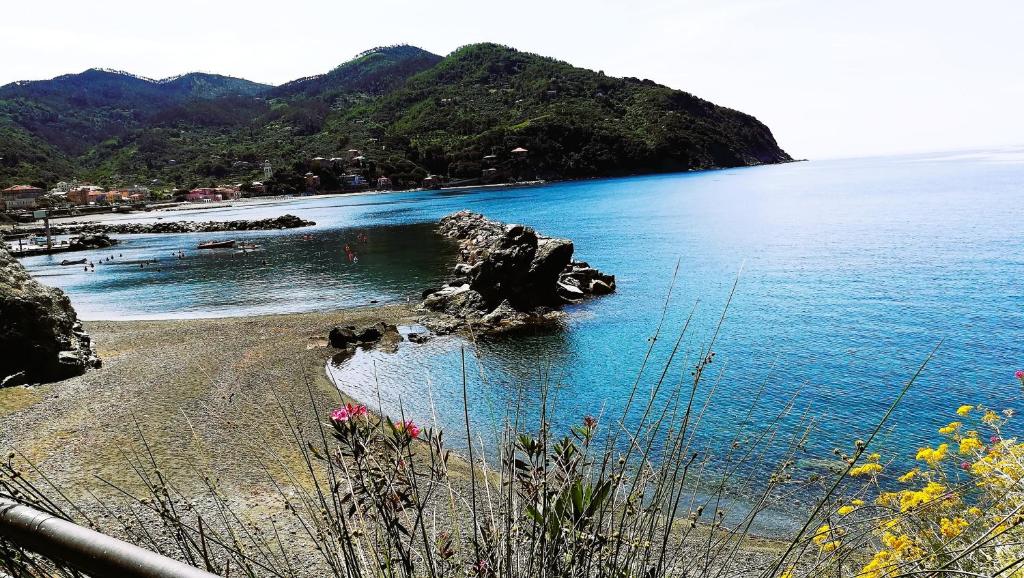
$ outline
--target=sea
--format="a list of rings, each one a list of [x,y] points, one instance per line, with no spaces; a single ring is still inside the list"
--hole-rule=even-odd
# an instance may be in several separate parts
[[[737,441],[753,444],[767,428],[780,449],[800,436],[799,466],[827,470],[836,466],[835,450],[852,453],[855,441],[870,436],[905,385],[914,382],[871,443],[893,467],[910,464],[917,447],[938,442],[937,428],[952,420],[960,404],[982,404],[1001,411],[1021,409],[1022,384],[1013,373],[1024,366],[1024,146],[995,149],[805,162],[769,166],[554,183],[520,188],[485,188],[267,200],[224,207],[131,215],[135,221],[256,219],[290,213],[317,223],[309,228],[224,234],[122,235],[116,247],[77,254],[96,263],[95,270],[58,264],[67,255],[28,257],[23,262],[39,281],[65,289],[82,319],[159,319],[277,314],[418,301],[424,289],[443,283],[454,257],[454,244],[433,232],[437,218],[464,208],[574,241],[575,257],[617,277],[617,292],[566,308],[565,322],[553,327],[478,339],[442,335],[422,344],[403,342],[397,351],[367,350],[325,366],[339,388],[387,414],[445,428],[452,445],[465,445],[467,407],[474,443],[488,446],[510,419],[535,420],[542,398],[552,430],[566,434],[587,415],[598,419],[599,428],[627,430],[641,418],[650,399],[656,413],[688,396],[697,362],[713,352],[695,396],[701,424],[693,446],[713,451]],[[230,238],[259,245],[256,251],[196,250],[198,242]]]

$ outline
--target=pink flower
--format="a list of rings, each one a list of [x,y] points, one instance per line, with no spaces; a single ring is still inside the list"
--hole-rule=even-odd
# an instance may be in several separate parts
[[[421,431],[419,427],[415,425],[413,421],[409,420],[403,422],[397,422],[394,424],[397,431],[406,433],[409,437],[414,439],[418,437]]]
[[[1017,370],[1015,373],[1016,378],[1020,380],[1024,381],[1024,370]]]
[[[971,466],[971,464],[970,463],[965,461],[961,464],[961,468],[964,470],[970,470]]]
[[[990,443],[995,444],[1000,442],[1001,441],[1000,437],[996,435],[992,435],[990,438]]]
[[[331,422],[339,423],[343,423],[355,418],[367,416],[367,408],[362,405],[348,403],[344,406],[333,410],[330,415]]]

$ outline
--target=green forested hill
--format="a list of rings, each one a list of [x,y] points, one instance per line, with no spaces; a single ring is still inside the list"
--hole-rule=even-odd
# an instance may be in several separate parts
[[[259,163],[268,158],[278,172],[273,182],[280,190],[300,186],[298,176],[309,169],[312,157],[347,157],[349,148],[363,151],[358,169],[370,178],[383,174],[410,184],[434,172],[454,179],[479,177],[484,169],[495,168],[502,178],[563,178],[747,165],[790,160],[764,125],[752,117],[647,80],[614,77],[491,43],[463,47],[444,58],[407,45],[373,49],[325,74],[272,87],[225,76],[195,73],[158,81],[98,69],[45,81],[23,82],[0,87],[0,187],[23,182],[45,186],[73,178],[111,185],[142,183],[182,187],[259,178]],[[529,149],[525,155],[510,155],[515,146]],[[336,182],[334,174],[324,174],[326,185]],[[333,167],[336,174],[355,167]]]

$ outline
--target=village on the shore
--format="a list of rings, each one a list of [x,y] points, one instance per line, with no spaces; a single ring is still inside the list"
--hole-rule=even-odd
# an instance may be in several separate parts
[[[39,219],[39,210],[45,210],[48,217],[73,217],[92,213],[140,210],[180,203],[208,203],[275,195],[303,195],[418,189],[438,189],[444,186],[471,186],[520,181],[514,169],[522,166],[528,152],[525,148],[517,147],[509,151],[506,162],[500,162],[498,154],[490,154],[482,158],[483,169],[479,178],[454,180],[442,175],[429,174],[417,182],[401,180],[396,182],[386,175],[379,175],[363,152],[357,149],[350,149],[344,156],[328,158],[318,156],[296,164],[287,171],[299,176],[284,186],[275,182],[275,168],[268,159],[255,166],[246,161],[236,161],[240,170],[261,170],[262,180],[218,184],[188,189],[169,186],[158,179],[142,184],[107,186],[74,180],[58,182],[49,189],[33,184],[17,184],[0,190],[0,224],[13,222],[30,223]],[[295,172],[296,165],[306,169],[305,174]]]

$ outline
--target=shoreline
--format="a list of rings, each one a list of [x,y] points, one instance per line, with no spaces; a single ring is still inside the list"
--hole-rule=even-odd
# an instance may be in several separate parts
[[[204,491],[194,468],[216,472],[221,490],[241,507],[268,515],[288,517],[278,490],[263,468],[271,462],[276,479],[289,479],[300,488],[309,483],[305,467],[285,422],[310,433],[324,423],[327,412],[341,403],[354,400],[373,408],[372,400],[358,400],[337,388],[324,366],[339,350],[330,347],[326,339],[332,326],[349,324],[367,325],[380,321],[396,324],[416,323],[417,315],[413,305],[382,305],[321,312],[173,320],[131,320],[85,321],[85,326],[96,342],[104,366],[62,382],[0,389],[0,451],[23,453],[38,469],[81,505],[90,502],[87,491],[102,497],[116,497],[107,482],[138,491],[139,482],[124,453],[141,452],[143,438],[161,470],[185,495],[200,499]],[[752,549],[772,549],[777,542],[774,536],[751,535]],[[453,466],[466,471],[468,463],[460,454]]]
[[[679,174],[693,174],[735,169],[747,169],[777,166],[810,161],[807,159],[795,159],[786,161],[729,167],[713,167],[682,171],[671,171],[548,179],[510,183],[498,183],[482,185],[471,185],[433,189],[418,188],[398,190],[372,190],[304,195],[299,194],[252,197],[214,203],[182,203],[166,206],[147,211],[137,211],[126,213],[117,213],[111,212],[52,218],[51,223],[59,224],[74,221],[84,223],[115,221],[131,222],[135,219],[148,219],[159,214],[172,214],[177,212],[204,211],[235,208],[244,209],[265,205],[286,204],[299,200],[371,196],[432,191],[460,191],[478,189],[486,190],[535,187],[554,184],[668,175]],[[39,227],[38,223],[13,225],[12,230]]]

